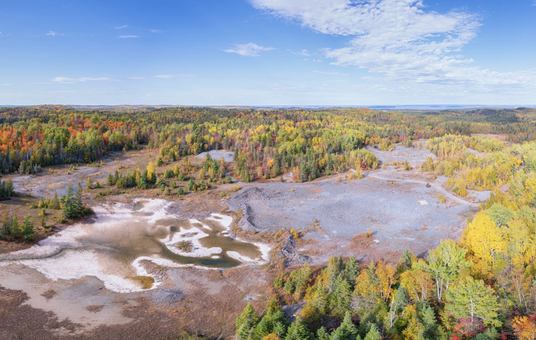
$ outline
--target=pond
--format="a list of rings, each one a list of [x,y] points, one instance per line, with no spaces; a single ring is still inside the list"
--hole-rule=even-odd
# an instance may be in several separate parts
[[[180,218],[169,214],[166,209],[172,202],[156,200],[136,200],[134,204],[120,204],[95,206],[96,217],[92,220],[74,225],[28,249],[0,256],[0,266],[17,262],[36,269],[52,279],[74,279],[89,275],[95,276],[102,280],[107,288],[116,291],[134,291],[156,287],[162,280],[162,275],[153,273],[150,263],[166,267],[177,267],[194,266],[206,268],[230,268],[249,263],[261,264],[267,261],[269,249],[268,245],[251,243],[229,236],[232,217],[215,213],[202,220]]]

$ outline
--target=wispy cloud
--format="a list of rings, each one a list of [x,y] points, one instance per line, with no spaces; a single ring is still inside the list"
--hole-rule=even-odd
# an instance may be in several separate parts
[[[116,27],[113,29],[119,30],[124,29],[130,27],[127,25],[123,25],[121,26]]]
[[[91,81],[111,81],[114,79],[107,77],[99,77],[95,78],[89,77],[74,78],[62,77],[56,77],[52,79],[52,83],[53,82],[64,84],[68,84],[81,83]]]
[[[164,79],[181,78],[192,78],[197,76],[194,74],[161,74],[159,75],[155,75],[154,78]]]
[[[50,31],[46,33],[46,36],[62,36],[65,34],[61,34],[53,31]]]
[[[305,57],[309,57],[310,55],[309,51],[307,49],[303,49],[302,51],[297,52],[291,51],[291,53],[297,55]]]
[[[0,83],[0,86],[11,86],[11,84],[5,83]]]
[[[150,29],[149,31],[152,33],[162,33],[162,31],[157,29]]]
[[[141,80],[145,79],[145,77],[141,77],[133,76],[132,77],[128,77],[128,79],[133,80]]]
[[[344,76],[348,76],[348,74],[345,74],[337,72],[327,72],[315,70],[314,69],[313,73],[324,75],[331,75]]]
[[[125,39],[135,39],[140,37],[136,35],[120,35],[122,36],[118,36],[118,38]]]
[[[422,83],[500,85],[514,84],[529,84],[536,75],[532,72],[496,72],[470,65],[475,61],[459,55],[463,47],[475,37],[480,24],[479,16],[465,11],[455,10],[444,14],[426,10],[423,0],[384,0],[362,1],[340,0],[250,0],[253,6],[276,16],[295,20],[304,26],[324,34],[348,36],[350,40],[347,47],[339,48],[325,48],[323,52],[325,57],[333,60],[332,64],[343,66],[354,66],[383,74],[389,79],[400,80],[412,80]]]
[[[272,47],[266,47],[260,46],[254,43],[248,43],[246,44],[236,44],[234,48],[230,48],[223,51],[229,53],[235,53],[244,56],[259,56],[261,52],[268,51],[276,49]]]

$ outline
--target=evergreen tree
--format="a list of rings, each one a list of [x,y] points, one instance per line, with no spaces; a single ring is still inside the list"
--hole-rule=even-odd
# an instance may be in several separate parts
[[[350,313],[351,312],[347,311],[341,324],[332,334],[332,340],[354,340],[358,333],[358,329],[353,323],[351,319]]]
[[[13,215],[11,223],[11,231],[10,233],[12,237],[16,239],[17,238],[21,236],[21,232],[19,223],[17,218],[16,215]]]
[[[286,327],[284,323],[280,321],[274,324],[273,331],[277,336],[281,338],[285,335],[286,331]]]
[[[74,192],[73,188],[71,184],[69,184],[66,195],[62,198],[63,202],[63,212],[64,216],[69,218],[73,218],[77,216],[77,212],[75,204],[75,199]]]
[[[302,320],[300,317],[297,317],[295,321],[289,326],[286,337],[284,338],[287,340],[302,340],[311,339],[312,335],[307,326]]]
[[[248,303],[244,310],[237,318],[235,323],[236,329],[241,339],[247,339],[252,329],[256,324],[258,320],[257,315],[251,303]]]
[[[436,338],[436,334],[438,326],[437,323],[435,314],[432,308],[427,304],[423,307],[422,312],[422,322],[425,327],[425,333],[427,338]]]
[[[54,193],[54,198],[52,200],[51,204],[51,208],[55,210],[60,210],[61,208],[60,204],[60,200],[59,200],[57,192]]]
[[[80,182],[78,182],[77,189],[75,193],[74,200],[74,208],[76,212],[77,215],[80,216],[82,212],[83,208],[83,196],[82,198],[83,193],[83,189]]]
[[[324,326],[322,326],[322,327],[318,329],[317,334],[317,339],[320,340],[331,340],[331,336],[330,335],[326,330]]]
[[[345,276],[346,280],[350,283],[352,287],[355,283],[355,280],[359,274],[359,265],[357,261],[354,256],[350,256],[345,266]]]
[[[31,221],[30,216],[25,216],[22,227],[21,228],[21,233],[23,237],[27,240],[33,240],[35,233],[33,222]]]
[[[370,330],[369,331],[365,337],[364,340],[381,340],[382,338],[381,334],[378,329],[376,324],[372,323],[370,326]]]

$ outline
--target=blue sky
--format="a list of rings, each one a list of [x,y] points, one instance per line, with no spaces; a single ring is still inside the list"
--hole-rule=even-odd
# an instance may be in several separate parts
[[[445,104],[536,105],[536,0],[501,1],[493,0],[454,1],[428,0],[164,0],[143,1],[57,0],[0,0],[0,104],[109,104],[240,105],[344,105]]]

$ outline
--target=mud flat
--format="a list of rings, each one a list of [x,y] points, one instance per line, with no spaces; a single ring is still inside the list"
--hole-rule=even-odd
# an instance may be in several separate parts
[[[177,337],[181,329],[217,336],[230,337],[234,331],[232,321],[244,306],[240,301],[253,297],[259,308],[267,301],[266,286],[269,282],[267,275],[259,266],[268,260],[269,246],[229,237],[232,217],[214,213],[202,218],[188,218],[170,213],[170,206],[178,203],[156,199],[144,200],[138,199],[131,203],[118,203],[95,206],[96,218],[71,226],[28,249],[0,255],[0,301],[6,302],[0,305],[0,339],[27,338],[56,339],[60,338],[137,339]],[[32,327],[27,326],[28,319],[32,319]],[[10,329],[1,327],[7,321]],[[190,247],[177,247],[184,242]]]
[[[228,233],[233,218],[215,213],[203,220],[183,220],[176,216],[168,215],[167,209],[171,203],[165,200],[136,200],[133,205],[124,204],[104,205],[94,207],[97,217],[92,221],[75,225],[40,242],[31,248],[6,254],[0,255],[0,267],[18,264],[35,269],[51,280],[69,280],[92,276],[101,280],[107,289],[118,292],[132,292],[155,287],[161,282],[161,277],[150,272],[145,268],[148,263],[170,268],[177,267],[196,266],[206,268],[229,268],[249,263],[260,264],[268,260],[269,246],[261,244],[255,244],[231,238]]]

